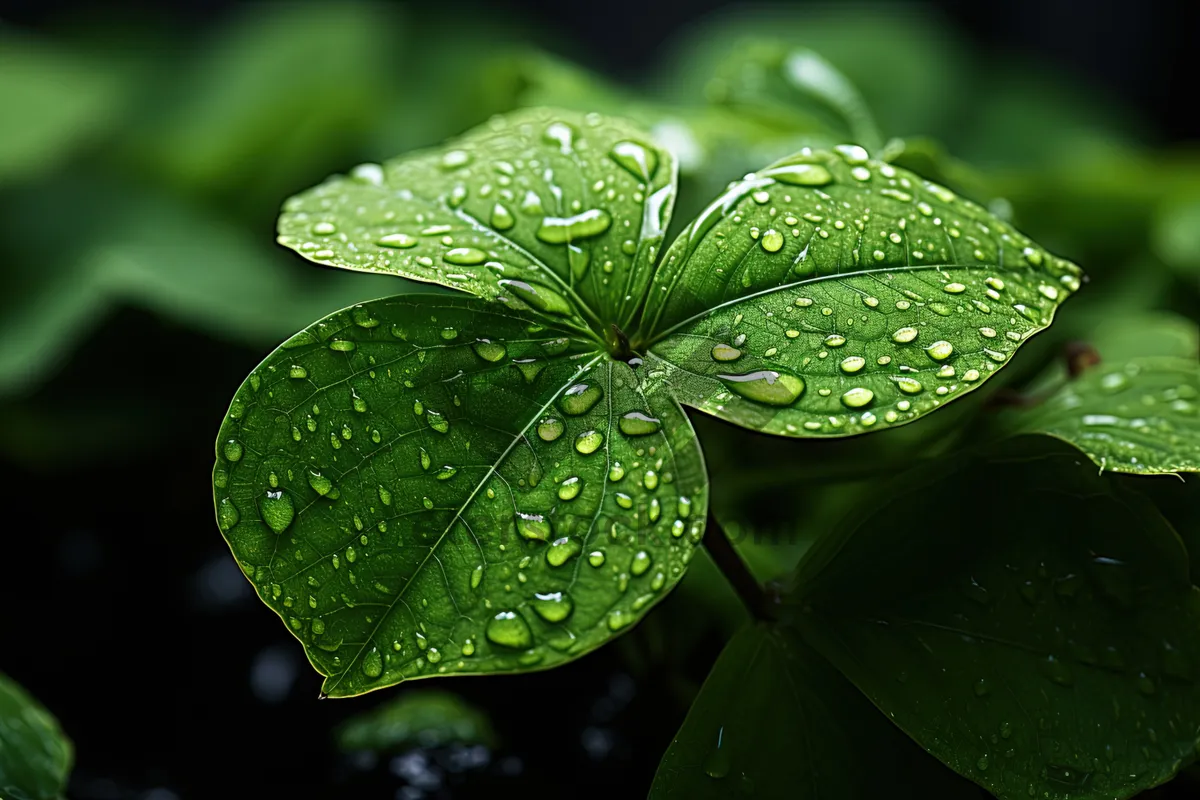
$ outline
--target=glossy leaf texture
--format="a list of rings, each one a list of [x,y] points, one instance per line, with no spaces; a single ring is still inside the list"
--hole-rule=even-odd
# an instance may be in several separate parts
[[[1200,364],[1194,358],[1144,357],[1099,365],[1066,382],[1036,408],[1011,414],[1010,424],[1017,430],[1049,434],[1077,446],[1103,470],[1148,475],[1200,471]]]
[[[790,797],[815,800],[854,799],[873,797],[969,800],[981,798],[979,791],[925,754],[884,718],[826,661],[791,632],[778,626],[747,624],[727,644],[658,768],[650,798]],[[871,762],[865,769],[865,753]]]
[[[906,171],[869,158],[860,146],[843,146],[835,152],[804,151],[734,183],[689,225],[667,251],[649,290],[639,339],[649,350],[648,364],[662,373],[679,401],[745,427],[787,436],[843,436],[910,422],[975,388],[1006,363],[1026,339],[1049,325],[1059,304],[1081,286],[1081,272],[1076,265],[1052,255],[979,206]]]
[[[909,476],[817,543],[800,569],[798,622],[808,639],[891,719],[943,762],[1001,798],[1126,798],[1165,781],[1195,757],[1200,736],[1200,690],[1196,683],[1200,652],[1200,591],[1191,585],[1184,544],[1151,503],[1100,474],[1071,447],[1042,438],[1020,437],[985,459],[948,461],[938,473],[926,468]]]
[[[345,751],[398,752],[417,747],[442,747],[450,745],[476,745],[495,746],[496,736],[488,716],[456,694],[438,690],[419,690],[406,692],[385,702],[381,707],[354,716],[339,726],[336,735],[339,748]]]
[[[624,362],[617,362],[565,329],[479,298],[422,298],[377,300],[334,314],[299,334],[266,359],[237,393],[219,437],[214,478],[218,524],[260,596],[302,641],[330,696],[350,696],[422,676],[523,671],[550,667],[586,653],[636,621],[677,582],[701,537],[707,504],[707,476],[691,426],[672,398]]]
[[[644,291],[670,216],[675,190],[676,162],[669,151],[655,147],[638,128],[611,118],[568,111],[537,109],[499,117],[440,147],[378,165],[366,164],[287,201],[279,221],[279,241],[319,264],[393,274],[450,286],[518,308],[588,323],[603,336],[611,322],[625,327]]]
[[[73,747],[53,716],[21,687],[0,672],[0,796],[9,800],[53,800],[62,796],[73,761]]]

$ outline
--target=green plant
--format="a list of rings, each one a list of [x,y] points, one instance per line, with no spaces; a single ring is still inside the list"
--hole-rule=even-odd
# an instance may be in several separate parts
[[[62,731],[57,720],[31,696],[4,674],[0,672],[0,796],[10,800],[48,800],[62,796],[73,759],[72,744]]]
[[[352,696],[414,678],[539,670],[569,662],[628,630],[677,583],[703,545],[755,617],[727,646],[660,768],[651,795],[780,797],[791,787],[814,786],[814,796],[977,796],[979,790],[916,753],[914,742],[963,777],[1001,797],[1127,797],[1171,778],[1200,744],[1200,697],[1195,686],[1197,599],[1182,538],[1151,501],[1103,472],[1162,474],[1197,470],[1200,398],[1194,327],[1164,316],[1073,351],[1022,394],[991,392],[987,403],[963,401],[938,418],[907,428],[933,410],[982,388],[1082,285],[1081,271],[1033,242],[995,213],[888,161],[922,164],[966,184],[978,180],[937,148],[893,140],[874,157],[863,146],[808,147],[730,184],[663,249],[675,199],[676,156],[639,127],[614,117],[552,109],[530,109],[494,119],[443,146],[380,165],[364,164],[285,203],[278,241],[317,263],[450,286],[457,294],[390,297],[359,304],[314,323],[272,353],[235,393],[217,443],[216,518],[238,562],[325,678],[323,695]],[[721,454],[790,516],[822,513],[833,522],[791,560],[754,569],[753,547],[730,544],[686,405],[733,425],[789,439],[837,438],[893,429],[894,446],[848,479],[833,464],[790,464],[785,449],[722,432],[735,449]],[[749,109],[786,107],[774,93],[802,90],[844,117],[852,136],[878,149],[878,132],[852,85],[810,51],[750,53],[784,79],[722,84],[722,102]],[[828,483],[855,498],[849,516],[819,505],[786,507],[810,482]]]

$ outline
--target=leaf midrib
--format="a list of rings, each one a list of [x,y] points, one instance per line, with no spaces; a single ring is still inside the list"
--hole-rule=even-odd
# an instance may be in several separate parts
[[[498,456],[470,494],[456,512],[442,533],[430,547],[426,555],[412,572],[412,577],[400,588],[395,597],[373,626],[366,639],[349,663],[326,693],[332,695],[362,657],[385,621],[390,618],[392,612],[445,539],[449,532],[460,519],[464,511],[472,502],[500,464],[504,462],[518,442],[522,441],[532,425],[553,403],[563,390],[576,381],[592,367],[607,356],[604,352],[598,352],[593,358],[576,370],[568,380],[560,385],[538,411],[531,416],[523,428],[515,435],[502,453]]]

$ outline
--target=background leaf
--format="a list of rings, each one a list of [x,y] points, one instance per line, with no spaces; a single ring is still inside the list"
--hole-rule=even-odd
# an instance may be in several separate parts
[[[795,618],[809,640],[894,721],[941,760],[1003,799],[1036,796],[1051,798],[1124,798],[1165,781],[1196,754],[1200,695],[1195,682],[1199,648],[1200,591],[1191,586],[1183,543],[1152,505],[1103,477],[1066,445],[1024,437],[982,459],[949,461],[941,468],[916,470],[846,521],[810,551],[797,576],[802,608]]]
[[[61,729],[57,720],[40,704],[11,679],[0,672],[0,794],[12,800],[54,800],[62,795],[73,761],[73,746]]]
[[[745,625],[726,646],[660,766],[649,797],[718,798],[740,796],[853,799],[877,796],[900,798],[982,798],[978,790],[936,763],[889,723],[850,684],[790,631],[759,623]],[[863,755],[869,753],[870,769],[863,769]]]
[[[218,524],[260,595],[304,644],[330,695],[348,696],[428,675],[527,671],[561,664],[595,648],[641,617],[681,576],[702,533],[707,500],[705,469],[691,427],[673,400],[621,363],[537,319],[475,298],[389,298],[341,311],[293,337],[260,366],[237,393],[219,437],[214,478]]]
[[[413,690],[389,700],[374,710],[356,715],[339,726],[336,732],[338,746],[345,751],[367,750],[380,753],[399,752],[416,747],[438,747],[454,744],[495,746],[496,736],[487,714],[451,692],[435,690]]]
[[[670,247],[652,285],[639,335],[647,341],[654,369],[661,370],[681,402],[749,428],[787,436],[841,436],[910,421],[977,386],[1010,358],[1024,340],[1049,325],[1057,305],[1081,285],[1078,266],[1049,254],[974,203],[887,164],[869,160],[862,147],[846,146],[837,154],[804,152],[735,183],[691,224]]]
[[[279,220],[279,241],[313,261],[351,269],[390,273],[447,285],[519,308],[530,308],[562,318],[580,317],[606,333],[609,322],[625,327],[649,279],[670,214],[675,192],[674,156],[651,143],[646,134],[624,122],[574,112],[539,109],[501,117],[438,148],[388,162],[387,166],[363,165],[288,201]]]

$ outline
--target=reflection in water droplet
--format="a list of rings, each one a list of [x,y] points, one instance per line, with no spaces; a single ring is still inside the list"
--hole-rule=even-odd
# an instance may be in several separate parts
[[[573,416],[577,416],[585,414],[593,408],[603,395],[602,389],[599,385],[579,383],[568,388],[560,398],[558,404],[563,413]]]
[[[514,517],[518,532],[524,539],[547,541],[552,533],[551,523],[542,515],[517,512]]]
[[[506,354],[506,349],[504,344],[499,342],[493,342],[487,339],[478,339],[473,345],[473,349],[479,357],[489,362],[498,362],[504,358]]]
[[[657,432],[661,427],[661,420],[639,411],[631,411],[621,417],[618,424],[622,433],[631,436],[640,436],[647,435]]]
[[[805,384],[802,378],[786,373],[769,370],[762,370],[740,375],[717,375],[735,393],[747,399],[767,405],[778,406],[787,406],[795,402],[805,390]]]
[[[532,643],[532,633],[527,623],[514,611],[503,611],[496,614],[488,621],[485,632],[486,638],[492,643],[506,647],[517,649],[529,647]]]
[[[548,622],[555,623],[562,622],[573,612],[573,604],[569,597],[562,592],[537,593],[532,604],[534,610],[540,617]]]

